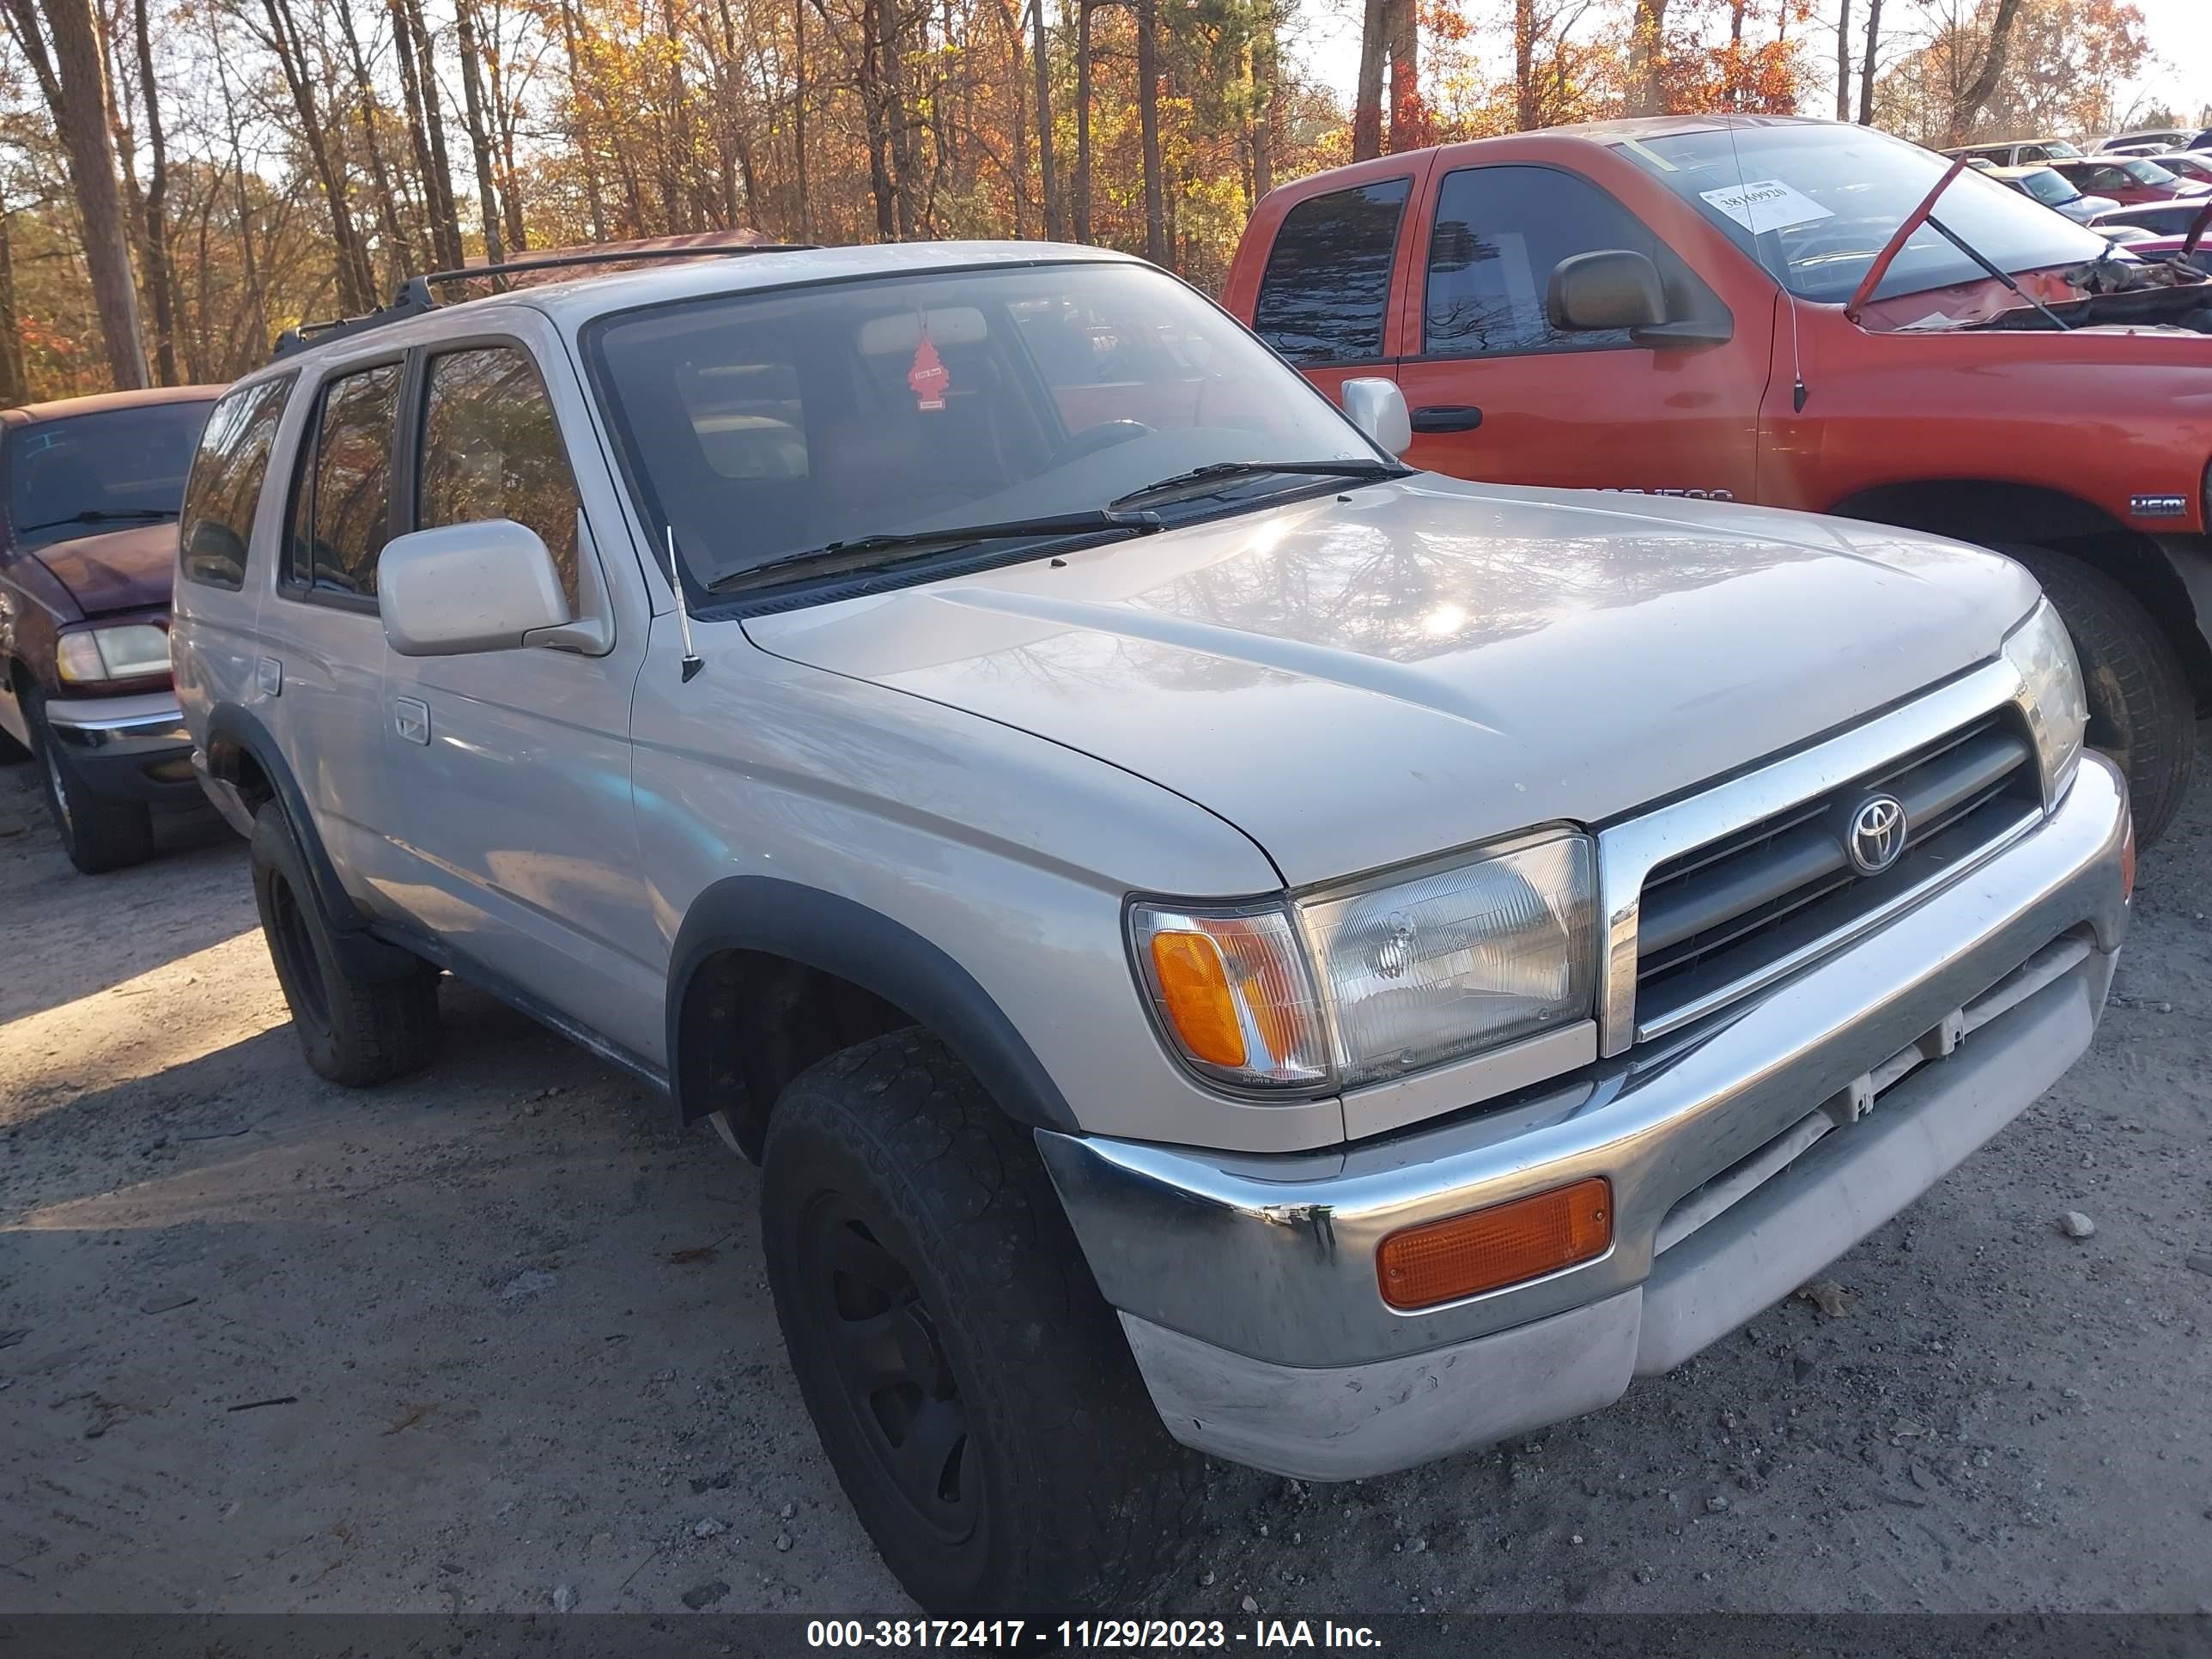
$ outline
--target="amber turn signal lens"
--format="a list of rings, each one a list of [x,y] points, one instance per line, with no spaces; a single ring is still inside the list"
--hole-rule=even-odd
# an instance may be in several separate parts
[[[2136,876],[2137,848],[2131,811],[2128,819],[2120,859],[2123,903],[2130,902]]]
[[[1190,932],[1163,932],[1153,936],[1150,947],[1164,1008],[1188,1052],[1197,1059],[1223,1066],[1243,1066],[1247,1059],[1246,1046],[1220,949],[1210,935]]]
[[[1595,1176],[1562,1188],[1393,1233],[1376,1252],[1381,1295],[1394,1308],[1411,1310],[1454,1301],[1549,1273],[1603,1255],[1612,1243],[1613,1220],[1609,1182]]]

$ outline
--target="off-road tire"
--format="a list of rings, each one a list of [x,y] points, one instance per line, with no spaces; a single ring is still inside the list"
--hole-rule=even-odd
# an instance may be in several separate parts
[[[46,716],[43,695],[31,687],[21,699],[50,815],[68,858],[81,873],[102,874],[143,862],[154,854],[155,845],[150,807],[143,802],[114,800],[97,794],[84,782],[64,746],[57,741]]]
[[[2160,839],[2178,812],[2188,792],[2197,750],[2195,698],[2179,654],[2140,601],[2108,574],[2075,557],[2033,546],[1999,544],[1997,549],[2022,563],[2037,577],[2069,629],[2082,670],[2088,710],[2087,743],[2112,759],[2127,778],[2138,846],[2147,847]]]
[[[368,1086],[418,1070],[432,1058],[439,1039],[438,972],[428,965],[395,978],[363,981],[350,975],[282,810],[271,801],[257,813],[250,854],[257,907],[271,959],[308,1065],[325,1079],[349,1086]]]
[[[819,1062],[789,1084],[771,1117],[763,1155],[763,1231],[769,1281],[794,1370],[829,1459],[884,1559],[911,1596],[933,1615],[1036,1615],[1132,1605],[1170,1573],[1194,1539],[1203,1501],[1203,1462],[1171,1441],[1159,1424],[1115,1316],[1097,1291],[1028,1130],[1009,1120],[937,1038],[911,1028],[868,1041]],[[965,1437],[927,1514],[900,1490],[890,1420],[938,1405],[959,1407]],[[825,1258],[850,1245],[857,1226],[862,1260],[871,1243],[908,1277],[911,1303],[893,1298],[867,1322],[848,1316],[850,1297],[876,1287],[822,1271]],[[899,1384],[879,1384],[879,1367],[838,1359],[859,1350],[859,1333],[898,1319],[905,1352],[923,1358]],[[973,1528],[963,1538],[947,1492],[972,1504]],[[926,1370],[939,1378],[934,1397],[912,1381]]]

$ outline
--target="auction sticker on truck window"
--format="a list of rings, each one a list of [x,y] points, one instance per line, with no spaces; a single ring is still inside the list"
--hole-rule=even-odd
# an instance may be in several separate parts
[[[1770,179],[1699,192],[1702,198],[1756,234],[1792,228],[1834,216],[1831,210],[1783,180]]]

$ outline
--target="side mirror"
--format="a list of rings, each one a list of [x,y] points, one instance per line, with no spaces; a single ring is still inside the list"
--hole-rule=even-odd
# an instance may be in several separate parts
[[[1565,332],[1647,329],[1663,326],[1668,319],[1665,290],[1655,264],[1643,253],[1612,248],[1571,256],[1559,264],[1550,277],[1547,307],[1552,326]]]
[[[566,627],[572,620],[550,554],[535,532],[503,518],[413,532],[388,543],[377,564],[377,595],[384,630],[393,650],[403,656],[458,655],[520,647],[538,630]]]
[[[1411,421],[1402,391],[1394,380],[1378,377],[1352,378],[1342,383],[1340,395],[1345,412],[1367,436],[1391,455],[1401,455],[1410,447],[1413,436]]]

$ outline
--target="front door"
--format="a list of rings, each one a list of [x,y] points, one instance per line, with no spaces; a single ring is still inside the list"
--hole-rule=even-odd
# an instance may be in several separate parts
[[[1511,164],[1455,169],[1436,180],[1415,338],[1397,371],[1416,432],[1408,462],[1459,477],[1518,484],[1609,489],[1713,499],[1753,500],[1759,410],[1768,375],[1772,304],[1729,317],[1719,299],[1656,235],[1608,193],[1579,174],[1551,167]],[[1625,331],[1565,333],[1552,325],[1546,306],[1551,272],[1574,254],[1618,248],[1644,253],[1659,267],[1673,316],[1726,323],[1726,343],[1638,346]]]
[[[504,518],[534,530],[554,556],[572,615],[596,626],[599,637],[468,655],[384,659],[389,826],[408,874],[392,896],[454,949],[463,976],[473,971],[629,1057],[657,1064],[662,1048],[664,953],[641,873],[632,805],[629,733],[631,696],[643,655],[647,623],[634,556],[608,542],[622,523],[604,465],[586,467],[582,483],[563,434],[588,430],[574,383],[539,371],[560,349],[550,331],[518,315],[513,336],[474,334],[424,346],[410,386],[411,530]]]

